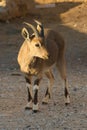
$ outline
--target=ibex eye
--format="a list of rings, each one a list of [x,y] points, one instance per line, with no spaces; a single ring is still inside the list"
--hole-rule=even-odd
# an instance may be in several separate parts
[[[38,44],[34,45],[37,47],[40,47],[40,45]]]

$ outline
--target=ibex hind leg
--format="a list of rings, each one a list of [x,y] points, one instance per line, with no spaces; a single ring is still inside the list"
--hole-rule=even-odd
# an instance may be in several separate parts
[[[65,87],[64,94],[65,92],[65,105],[68,105],[70,102],[70,98],[68,86],[68,82],[66,74],[66,65],[64,57],[62,58],[56,63],[58,71],[59,71],[61,77],[64,81]]]
[[[45,96],[42,101],[42,104],[48,104],[49,101],[51,97],[52,93],[52,88],[54,80],[54,77],[50,69],[49,71],[45,73],[48,79],[49,79],[49,83],[46,91]]]

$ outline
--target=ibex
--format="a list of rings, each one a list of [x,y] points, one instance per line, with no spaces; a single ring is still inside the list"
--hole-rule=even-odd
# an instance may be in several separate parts
[[[51,98],[52,88],[54,77],[52,71],[52,67],[55,63],[57,67],[59,72],[60,72],[61,77],[64,81],[65,85],[65,103],[66,105],[70,103],[70,97],[68,89],[68,83],[66,75],[66,70],[65,51],[65,44],[64,40],[61,35],[57,32],[53,30],[49,29],[44,29],[43,24],[36,20],[35,21],[37,24],[37,29],[31,24],[24,22],[27,26],[27,27],[31,28],[34,32],[31,36],[26,28],[23,28],[22,31],[22,35],[24,38],[25,39],[19,51],[18,55],[18,59],[17,59],[20,66],[21,71],[25,74],[26,84],[28,92],[28,103],[25,108],[27,109],[31,109],[35,112],[37,112],[39,110],[38,101],[38,95],[39,85],[44,73],[46,75],[50,82],[48,87],[47,88],[44,99],[43,98],[42,103],[46,104],[48,103],[50,98]],[[34,82],[33,89],[32,86],[32,82],[31,80],[33,76],[36,76],[36,78]]]

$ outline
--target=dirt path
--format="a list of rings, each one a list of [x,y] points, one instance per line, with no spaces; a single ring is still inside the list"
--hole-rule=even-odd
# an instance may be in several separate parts
[[[43,20],[46,27],[49,27],[53,28],[58,31],[63,35],[65,40],[67,44],[67,50],[66,55],[68,72],[68,78],[70,86],[69,86],[71,97],[71,103],[67,108],[64,104],[64,89],[63,84],[59,76],[56,71],[56,68],[53,69],[55,77],[55,83],[53,87],[53,95],[52,99],[49,103],[48,105],[42,105],[41,102],[44,95],[44,93],[47,80],[44,78],[41,84],[41,88],[39,94],[40,110],[41,111],[36,114],[32,113],[32,111],[25,111],[24,108],[27,102],[27,91],[25,85],[25,81],[21,73],[20,73],[18,65],[16,59],[19,48],[22,44],[23,40],[20,34],[21,29],[23,24],[19,24],[25,21],[33,21],[29,19],[33,16],[27,18],[27,17],[19,19],[14,20],[9,23],[0,23],[0,130],[87,130],[87,12],[87,4],[85,3],[72,8],[68,11],[65,12],[60,15],[61,17],[57,19],[57,18],[53,17],[53,19],[50,14],[48,18],[46,15],[47,21],[42,19]],[[55,9],[55,11],[62,9],[62,7]],[[47,22],[51,20],[52,21],[48,24],[49,23]]]

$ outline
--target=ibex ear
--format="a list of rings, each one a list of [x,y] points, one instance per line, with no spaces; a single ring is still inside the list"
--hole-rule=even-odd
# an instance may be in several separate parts
[[[27,29],[25,28],[23,28],[21,33],[24,39],[29,39],[29,33]]]

